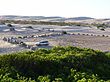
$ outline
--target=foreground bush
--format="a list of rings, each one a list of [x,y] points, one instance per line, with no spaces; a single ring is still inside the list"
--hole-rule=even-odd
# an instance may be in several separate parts
[[[0,58],[0,82],[106,82],[110,82],[110,53],[106,53],[89,49],[84,48],[84,49],[79,48],[75,47],[55,47],[49,50],[44,49],[40,49],[35,51],[22,52],[5,55],[1,55]]]

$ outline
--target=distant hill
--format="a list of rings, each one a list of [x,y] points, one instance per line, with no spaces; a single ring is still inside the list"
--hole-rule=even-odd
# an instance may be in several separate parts
[[[2,15],[4,16],[0,16],[0,20],[1,19],[14,20],[32,20],[41,19],[45,17],[43,16],[22,16],[10,15]]]
[[[60,22],[73,21],[77,21],[86,20],[93,19],[95,18],[87,17],[77,17],[71,18],[59,17],[46,17],[42,20],[45,21],[56,22]]]
[[[51,17],[39,16],[22,16],[10,15],[2,15],[1,17],[0,15],[0,19],[15,20],[19,19],[20,21],[20,19],[23,20],[38,20],[45,19],[49,19],[62,18],[60,17]]]
[[[75,17],[73,18],[68,18],[68,20],[84,20],[93,19],[95,18],[87,17]]]
[[[95,18],[87,17],[74,17],[72,18],[67,18],[63,21],[67,22],[65,21],[73,22],[78,21],[82,21],[94,19]]]
[[[68,18],[56,16],[47,17],[43,16],[23,16],[9,15],[2,15],[1,17],[0,15],[0,19],[5,20],[31,20],[40,21],[53,22],[75,22],[88,23],[105,23],[110,24],[110,18],[106,19],[108,18],[104,19],[97,19],[89,17],[74,17]]]
[[[13,20],[21,19],[22,20],[29,20],[27,19],[34,20],[39,20],[46,19],[50,19],[54,21],[59,21],[72,20],[81,20],[92,19],[94,18],[86,17],[80,17],[68,18],[60,17],[56,16],[52,17],[38,16],[23,16],[9,15],[2,15],[4,16],[0,16],[0,18],[4,19]]]

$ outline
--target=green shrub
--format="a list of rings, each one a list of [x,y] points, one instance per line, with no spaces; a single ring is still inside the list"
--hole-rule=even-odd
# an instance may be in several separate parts
[[[105,53],[100,51],[96,51],[91,49],[85,48],[80,48],[68,46],[69,47],[55,47],[49,50],[45,49],[40,49],[35,51],[21,52],[10,54],[4,55],[0,55],[0,82],[20,82],[18,81],[25,82],[64,82],[101,82],[110,81],[110,53]]]
[[[14,27],[10,24],[7,24],[8,27]]]
[[[62,31],[62,34],[67,34],[67,32],[66,31]]]

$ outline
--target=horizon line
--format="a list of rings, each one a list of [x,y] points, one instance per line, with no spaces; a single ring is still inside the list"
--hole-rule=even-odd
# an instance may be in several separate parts
[[[30,17],[28,16],[32,17],[36,16],[37,18],[37,16],[40,17],[55,17],[68,18],[73,18],[82,17],[86,17],[94,19],[110,19],[110,17],[98,17],[86,16],[48,16],[36,15],[18,15],[6,14],[2,15],[4,14],[0,15],[0,17],[3,16],[26,16]]]

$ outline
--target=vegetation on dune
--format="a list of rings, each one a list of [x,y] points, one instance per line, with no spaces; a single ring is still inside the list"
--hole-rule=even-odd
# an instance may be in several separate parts
[[[74,47],[70,47],[55,47],[49,50],[45,49],[41,49],[34,51],[22,52],[5,55],[1,55],[0,58],[0,82],[106,82],[110,82],[110,53],[106,53],[95,50],[84,48],[85,49]]]
[[[93,25],[97,27],[97,29],[103,30],[101,31],[105,31],[105,29],[109,27],[109,25],[104,23],[102,24],[95,24]]]
[[[33,27],[32,26],[28,26],[25,28],[33,29]]]
[[[106,28],[110,27],[110,25],[106,23],[94,23],[88,24],[90,23],[76,22],[55,22],[47,21],[43,21],[29,20],[0,20],[0,24],[10,23],[6,26],[12,27],[11,24],[32,24],[37,25],[35,24],[40,25],[52,25],[65,26],[74,26],[72,25],[79,26],[84,26],[88,27],[89,25],[89,27],[96,26],[98,30],[99,29],[103,31],[105,31]],[[33,28],[29,26],[30,27],[26,27],[29,28],[33,29]]]
[[[10,24],[7,24],[8,27],[14,27]]]
[[[89,24],[86,24],[78,22],[56,22],[42,21],[36,21],[32,20],[34,21],[30,20],[0,20],[0,22],[6,23],[17,24],[32,24],[45,25],[54,25],[65,26],[69,25],[68,26],[76,25],[77,26],[87,26]]]
[[[67,34],[67,32],[66,31],[62,31],[62,34]]]

